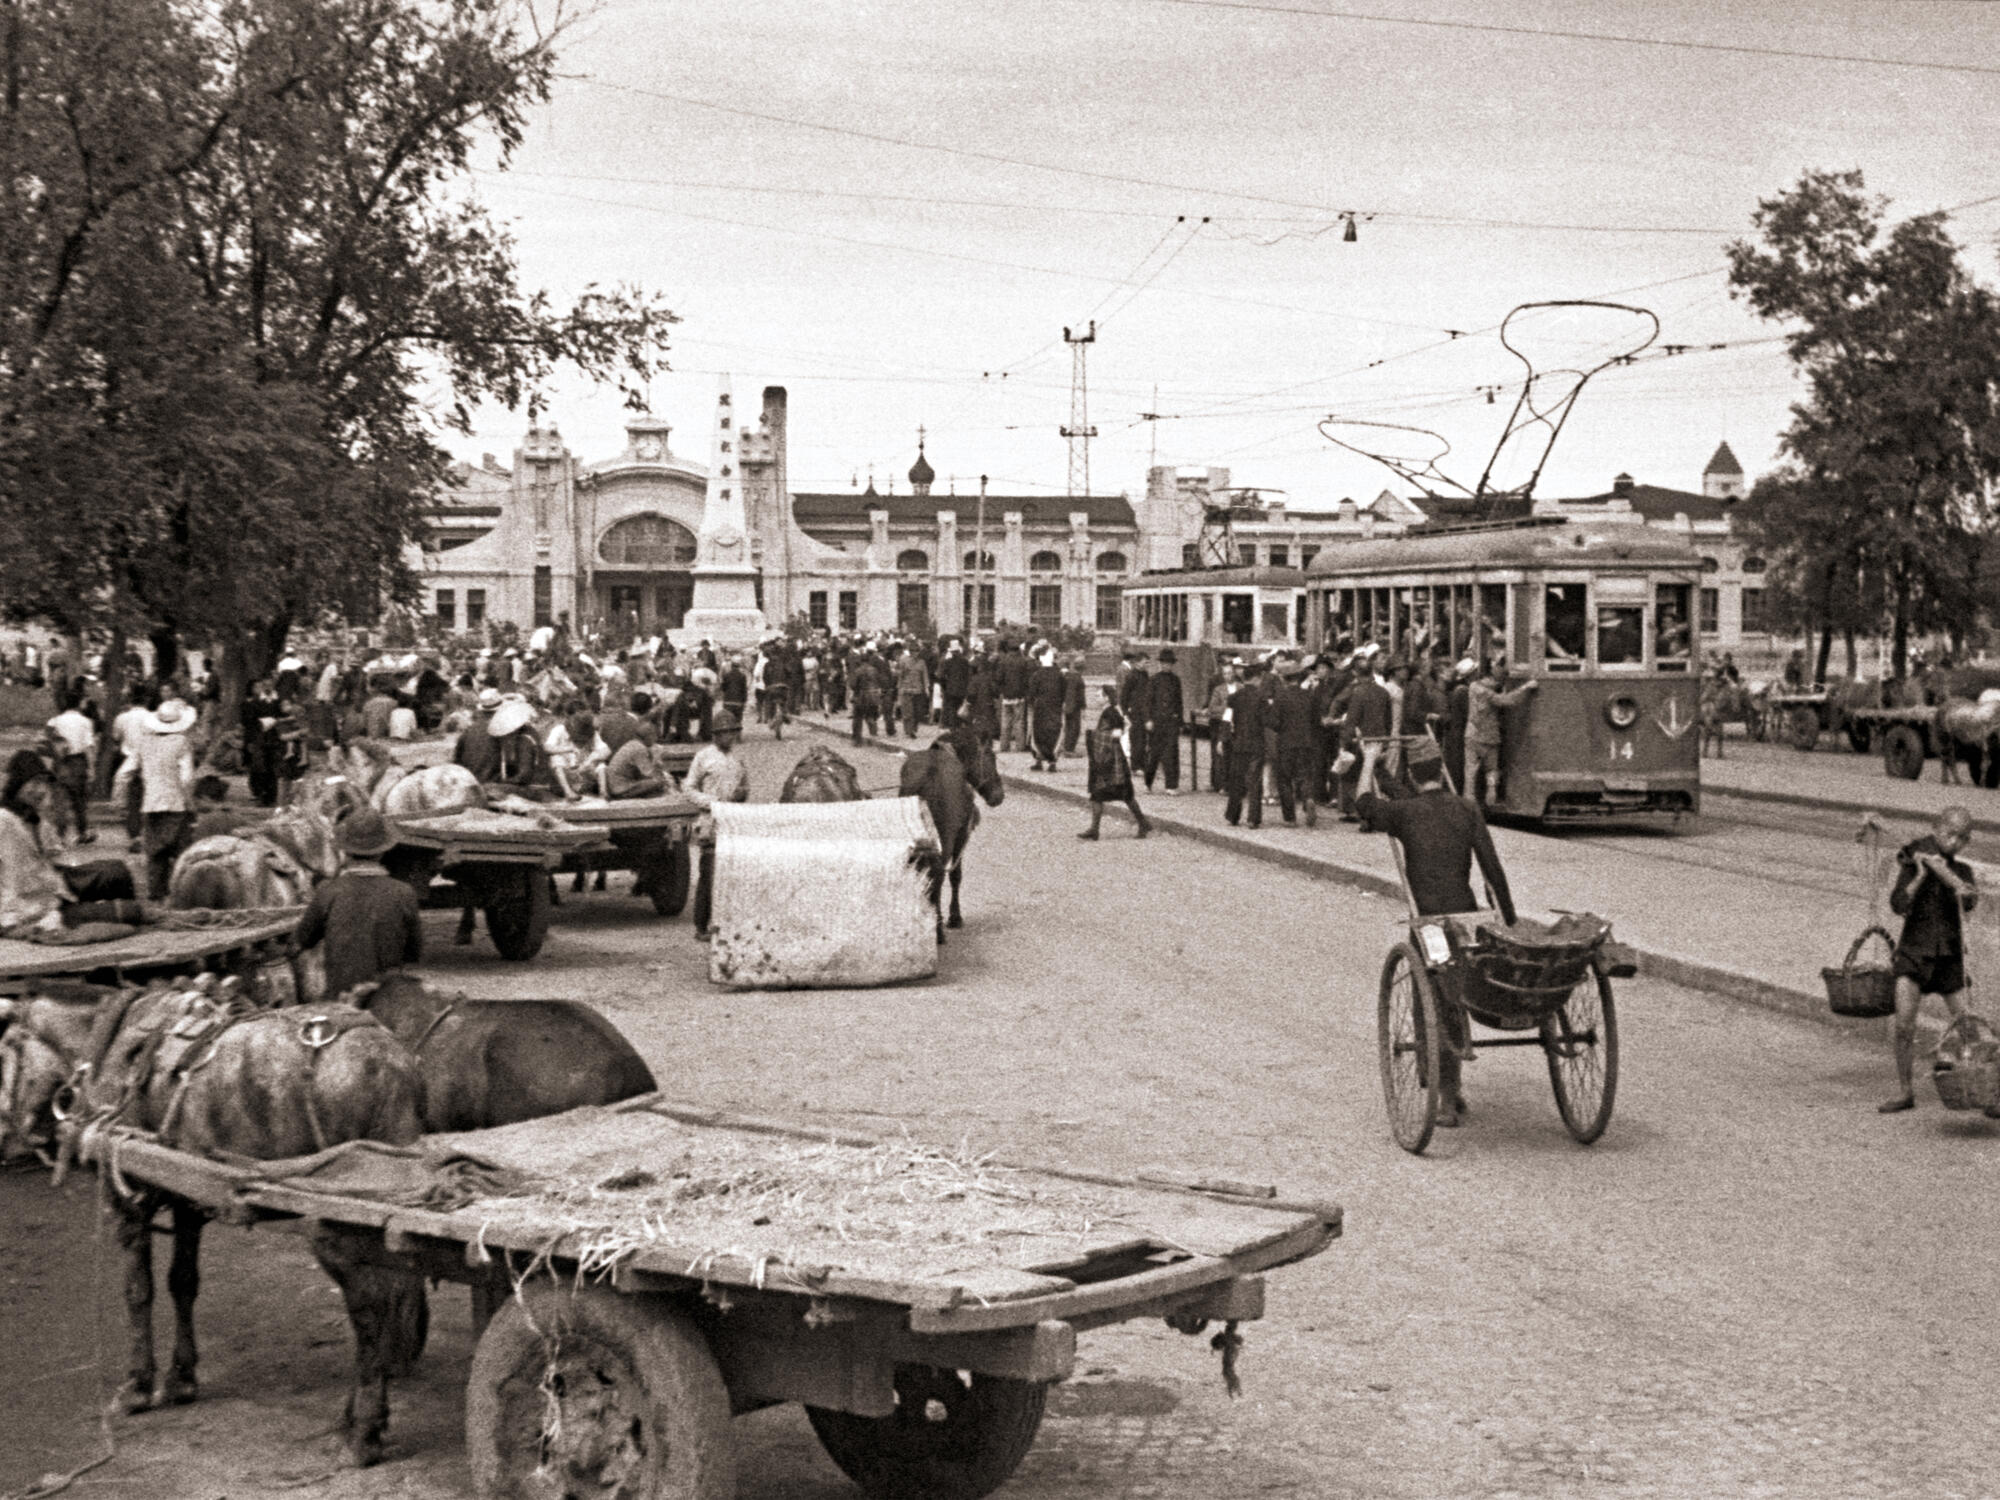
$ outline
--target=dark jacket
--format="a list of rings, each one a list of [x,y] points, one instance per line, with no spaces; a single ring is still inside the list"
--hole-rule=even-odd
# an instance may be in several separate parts
[[[410,884],[394,879],[377,866],[368,865],[346,871],[316,889],[297,928],[295,942],[301,950],[325,941],[325,993],[329,1001],[356,985],[376,979],[381,973],[422,959],[422,928],[418,897]]]
[[[963,700],[969,687],[971,672],[970,663],[963,654],[951,654],[944,657],[938,664],[935,676],[940,690],[945,696]]]
[[[1155,726],[1170,732],[1184,721],[1183,685],[1178,674],[1170,670],[1163,669],[1151,676],[1147,686],[1145,718]]]
[[[1081,673],[1073,669],[1065,669],[1063,673],[1064,690],[1063,709],[1066,717],[1079,720],[1086,706],[1087,698],[1085,681]]]
[[[1018,651],[1008,651],[1000,655],[996,669],[996,680],[999,698],[1010,701],[1025,699],[1027,686],[1032,670],[1032,665],[1024,654]]]
[[[1396,801],[1365,792],[1355,800],[1356,811],[1366,823],[1397,838],[1403,844],[1405,869],[1412,898],[1420,914],[1431,915],[1480,910],[1468,877],[1475,857],[1504,919],[1511,924],[1517,917],[1506,878],[1482,815],[1473,802],[1441,788]]]
[[[475,714],[459,736],[453,754],[454,763],[469,770],[481,783],[497,779],[500,766],[500,751],[488,728],[490,713],[481,712]]]
[[[1961,903],[1955,893],[1942,882],[1929,875],[1918,861],[1918,855],[1943,856],[1934,836],[1927,835],[1904,846],[1897,854],[1898,873],[1890,898],[1891,911],[1905,918],[1898,951],[1913,958],[1960,955],[1962,951]],[[1945,863],[1954,876],[1969,884],[1975,879],[1969,867],[1957,858],[1948,858]]]
[[[1384,738],[1392,734],[1394,702],[1386,687],[1371,676],[1363,675],[1354,683],[1348,693],[1345,708],[1348,734],[1351,739],[1366,738]]]
[[[1065,699],[1064,675],[1059,667],[1041,666],[1035,669],[1029,680],[1027,698],[1037,714],[1057,715],[1062,712]]]
[[[1265,754],[1264,731],[1266,727],[1268,704],[1263,690],[1265,685],[1261,678],[1254,678],[1236,687],[1229,700],[1232,753],[1246,760],[1261,760]]]
[[[1271,698],[1269,722],[1264,726],[1274,734],[1277,747],[1281,752],[1310,749],[1316,741],[1318,728],[1310,696],[1294,681],[1280,680]]]

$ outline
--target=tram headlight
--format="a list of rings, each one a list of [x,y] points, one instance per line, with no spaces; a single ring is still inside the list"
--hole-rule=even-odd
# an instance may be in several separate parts
[[[1615,729],[1621,731],[1631,729],[1638,721],[1641,711],[1638,701],[1629,695],[1619,695],[1607,701],[1604,711],[1607,722]]]

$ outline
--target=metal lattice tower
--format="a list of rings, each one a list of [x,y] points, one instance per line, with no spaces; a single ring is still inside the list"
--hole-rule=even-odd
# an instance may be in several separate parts
[[[1083,334],[1075,334],[1066,326],[1063,331],[1064,341],[1072,347],[1072,395],[1070,421],[1059,429],[1069,444],[1068,493],[1071,499],[1089,495],[1089,441],[1097,435],[1095,427],[1089,424],[1087,397],[1087,347],[1095,341],[1095,323],[1093,319]]]

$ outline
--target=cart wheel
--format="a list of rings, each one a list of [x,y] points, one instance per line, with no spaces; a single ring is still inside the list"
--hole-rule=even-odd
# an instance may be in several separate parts
[[[1421,961],[1409,944],[1398,944],[1390,953],[1382,973],[1378,1012],[1378,1040],[1384,1097],[1392,1131],[1399,1145],[1413,1153],[1422,1153],[1433,1133],[1440,1106],[1440,1021],[1435,990]]]
[[[546,937],[551,914],[550,876],[540,868],[527,868],[511,879],[503,878],[484,909],[490,936],[502,958],[524,962],[536,956]]]
[[[1866,722],[1849,719],[1846,728],[1846,733],[1849,744],[1853,752],[1859,755],[1867,755],[1873,752],[1874,746],[1872,730]]]
[[[887,1417],[871,1418],[810,1406],[806,1408],[811,1425],[833,1462],[873,1500],[977,1500],[1003,1485],[1026,1455],[1042,1420],[1047,1391],[1045,1384],[911,1364],[897,1366],[893,1376],[898,1408]]]
[[[605,1288],[534,1280],[498,1309],[479,1339],[467,1378],[466,1451],[477,1495],[483,1500],[727,1500],[736,1493],[730,1398],[708,1343],[685,1317]]]
[[[1573,989],[1560,1010],[1542,1020],[1540,1031],[1556,1101],[1567,1129],[1579,1143],[1590,1144],[1599,1138],[1608,1125],[1615,1101],[1618,1057],[1615,1008],[1610,978],[1595,971]]]
[[[1882,744],[1886,773],[1892,778],[1915,780],[1920,778],[1926,757],[1924,739],[1915,728],[1908,725],[1893,725],[1884,736]]]
[[[659,880],[652,888],[651,897],[656,913],[662,917],[675,917],[684,909],[689,895],[691,871],[690,845],[684,840],[671,843],[661,864],[662,870]]]
[[[1793,748],[1803,752],[1810,752],[1815,748],[1821,731],[1821,724],[1817,710],[1806,705],[1792,709],[1788,719],[1788,736]]]

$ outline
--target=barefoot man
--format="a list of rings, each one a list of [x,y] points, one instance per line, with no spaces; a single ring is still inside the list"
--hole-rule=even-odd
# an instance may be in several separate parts
[[[1965,983],[1962,913],[1973,908],[1978,897],[1971,869],[1957,857],[1971,838],[1971,816],[1964,807],[1952,806],[1940,812],[1932,833],[1906,844],[1897,854],[1898,872],[1890,900],[1891,909],[1905,920],[1894,956],[1895,990],[1894,1047],[1900,1093],[1879,1107],[1884,1114],[1915,1108],[1912,1078],[1918,1013],[1923,995],[1939,995],[1954,1020],[1965,1011],[1962,993]]]

